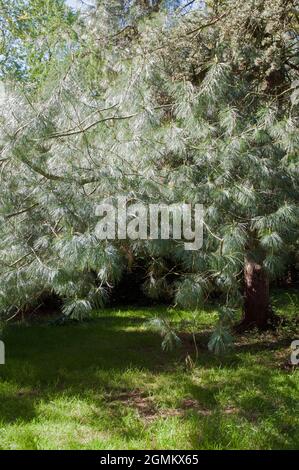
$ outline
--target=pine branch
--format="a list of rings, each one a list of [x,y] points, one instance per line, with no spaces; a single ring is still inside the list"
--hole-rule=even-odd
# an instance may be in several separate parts
[[[186,34],[189,35],[191,35],[195,33],[198,33],[204,29],[208,27],[212,26],[228,15],[228,12],[226,12],[214,19],[209,22],[204,24],[200,26],[199,27],[187,32]]]
[[[72,131],[66,131],[62,133],[53,134],[48,136],[47,138],[50,139],[54,139],[58,138],[71,136],[80,134],[85,132],[96,126],[101,123],[109,121],[113,121],[130,119],[138,115],[140,113],[134,113],[134,114],[122,116],[112,116],[98,120],[89,125],[84,128]]]
[[[38,204],[40,203],[34,203],[34,204],[27,208],[25,208],[21,210],[15,212],[7,215],[5,217],[6,219],[10,219],[14,217],[22,214],[26,212],[28,212],[34,208],[40,205]]]

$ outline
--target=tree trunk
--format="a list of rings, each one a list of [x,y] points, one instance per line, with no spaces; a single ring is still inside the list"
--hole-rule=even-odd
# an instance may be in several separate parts
[[[269,280],[266,272],[261,264],[251,259],[246,259],[245,262],[244,272],[245,290],[244,295],[245,299],[244,306],[244,314],[243,319],[237,329],[242,330],[256,327],[260,329],[268,329],[273,319],[273,314],[270,303],[269,288]]]

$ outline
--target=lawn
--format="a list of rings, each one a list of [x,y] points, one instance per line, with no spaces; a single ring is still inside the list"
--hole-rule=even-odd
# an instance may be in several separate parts
[[[6,366],[0,366],[0,449],[292,449],[299,448],[299,372],[288,365],[291,341],[299,335],[288,323],[277,332],[260,335],[253,333],[238,337],[234,349],[219,358],[206,351],[207,333],[216,318],[212,311],[198,313],[202,326],[198,336],[199,356],[197,363],[191,368],[185,357],[193,354],[192,345],[185,334],[183,345],[173,352],[162,352],[160,335],[148,329],[147,320],[157,314],[157,308],[108,310],[98,313],[88,322],[51,327],[45,322],[9,326],[4,332],[7,360]],[[273,295],[277,311],[288,319],[298,315],[299,299],[298,290]],[[191,315],[187,312],[167,312],[167,308],[159,307],[159,313],[171,314],[174,322]]]

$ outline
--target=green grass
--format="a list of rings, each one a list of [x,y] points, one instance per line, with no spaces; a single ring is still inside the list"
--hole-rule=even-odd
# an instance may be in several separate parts
[[[61,326],[48,326],[44,324],[14,325],[5,330],[4,338],[6,346],[7,364],[0,367],[0,449],[294,449],[299,448],[299,414],[298,371],[283,366],[290,356],[290,341],[299,336],[292,328],[285,327],[277,333],[251,334],[238,338],[234,349],[225,356],[216,357],[205,350],[206,331],[215,320],[213,312],[200,312],[199,317],[202,328],[198,361],[194,368],[186,368],[185,356],[192,353],[191,343],[186,342],[180,349],[170,353],[161,351],[161,338],[146,328],[146,320],[158,312],[155,308],[120,311],[108,310],[88,322]],[[288,318],[298,315],[299,293],[275,293],[274,299],[277,310]],[[183,312],[172,312],[175,320],[191,314]],[[165,309],[159,308],[159,313],[165,313]]]

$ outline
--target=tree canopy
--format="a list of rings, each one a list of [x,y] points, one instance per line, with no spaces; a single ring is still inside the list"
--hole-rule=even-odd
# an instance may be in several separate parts
[[[118,283],[134,259],[142,259],[148,269],[143,289],[150,297],[172,296],[176,305],[197,308],[216,292],[220,299],[219,326],[210,345],[217,350],[225,341],[236,310],[243,302],[242,286],[244,265],[255,270],[256,265],[268,278],[278,277],[298,250],[298,143],[299,62],[298,57],[298,5],[295,0],[214,1],[181,3],[100,1],[90,15],[85,14],[74,24],[69,12],[61,16],[62,2],[55,1],[61,27],[68,41],[50,41],[50,51],[46,52],[46,42],[35,41],[43,32],[43,26],[32,24],[27,32],[27,21],[12,23],[9,35],[34,37],[31,53],[36,57],[38,46],[44,59],[51,56],[52,50],[59,59],[47,71],[37,93],[14,82],[6,82],[6,99],[1,110],[0,158],[1,174],[0,199],[0,309],[6,318],[39,302],[43,295],[53,292],[64,300],[63,312],[70,317],[80,318],[109,300],[109,293]],[[101,241],[97,239],[95,207],[103,199],[113,201],[119,195],[125,195],[133,201],[166,203],[185,202],[204,204],[205,210],[205,233],[203,250],[194,252],[184,251],[183,242],[129,240]],[[57,34],[55,15],[50,18],[54,39]],[[23,70],[22,60],[5,68]],[[29,68],[34,76],[44,60]],[[38,7],[38,0],[28,2],[33,10]]]
[[[63,0],[0,0],[0,26],[1,30],[0,43],[0,78],[13,78],[39,83],[43,76],[49,69],[54,61],[61,59],[67,51],[69,40],[74,34],[72,27],[77,15],[66,6]]]

